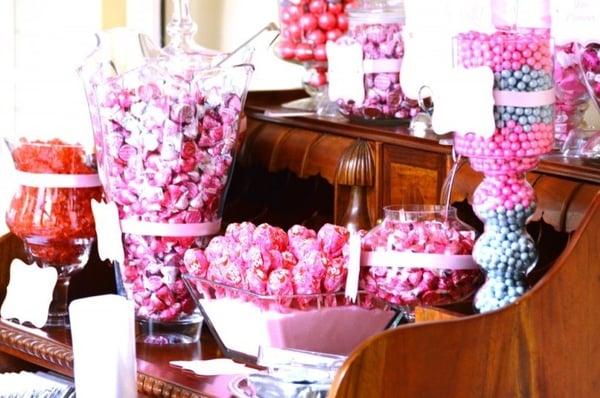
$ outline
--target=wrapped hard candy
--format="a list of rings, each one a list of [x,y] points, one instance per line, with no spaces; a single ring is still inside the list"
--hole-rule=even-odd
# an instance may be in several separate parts
[[[350,235],[348,230],[343,227],[330,224],[325,224],[319,231],[317,235],[321,245],[322,251],[330,258],[338,257],[342,254],[342,250],[344,246],[348,241]]]
[[[273,249],[277,250],[282,251],[286,249],[288,245],[288,236],[285,231],[280,228],[268,225],[269,224],[260,224],[253,232],[253,243],[257,245],[266,250],[270,250]]]
[[[400,255],[398,261],[388,265],[384,264],[371,265],[361,276],[360,287],[391,303],[402,305],[440,305],[452,303],[462,300],[474,293],[482,279],[482,273],[472,261],[468,261],[469,267],[464,268],[444,267],[443,257],[428,258],[431,263],[429,267],[416,267]],[[470,256],[473,249],[475,234],[467,227],[456,219],[455,209],[450,209],[446,216],[446,210],[441,207],[424,207],[414,211],[394,208],[386,209],[386,217],[383,222],[368,233],[362,240],[362,248],[366,253],[379,251],[388,252],[389,258],[393,258],[393,253],[416,253],[449,256]]]

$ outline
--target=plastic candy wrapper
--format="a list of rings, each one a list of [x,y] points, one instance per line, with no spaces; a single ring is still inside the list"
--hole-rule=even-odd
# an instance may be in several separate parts
[[[368,233],[362,240],[362,267],[369,267],[362,272],[360,287],[382,299],[394,304],[411,306],[422,305],[443,305],[461,301],[473,294],[482,281],[482,273],[471,257],[475,236],[474,232],[458,221],[454,208],[449,210],[446,218],[444,209],[438,206],[411,208],[390,207],[385,209],[386,216],[383,222]]]
[[[234,356],[240,354],[256,358],[259,345],[300,349],[339,354],[347,354],[361,341],[372,334],[383,330],[397,314],[388,304],[361,291],[357,303],[351,303],[345,296],[343,291],[347,269],[346,247],[350,233],[344,228],[326,223],[318,232],[295,225],[287,233],[279,228],[264,224],[254,227],[249,223],[229,225],[225,236],[213,237],[202,257],[196,249],[184,254],[184,263],[190,274],[184,276],[185,282],[211,329],[225,351]],[[239,239],[249,230],[254,230],[247,250]],[[292,254],[305,246],[301,242],[310,242],[301,257]],[[204,258],[209,264],[204,268]]]

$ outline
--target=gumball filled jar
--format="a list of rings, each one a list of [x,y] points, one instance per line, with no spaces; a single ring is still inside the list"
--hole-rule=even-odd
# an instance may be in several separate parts
[[[302,83],[304,88],[311,98],[315,98],[324,93],[327,86],[327,61],[326,42],[335,41],[348,31],[348,21],[347,8],[351,7],[354,0],[279,0],[279,19],[281,31],[281,38],[275,46],[275,52],[278,57],[284,60],[300,64],[304,67],[305,71]],[[316,107],[315,100],[304,105],[297,104],[289,106],[301,106]]]
[[[409,99],[404,94],[400,85],[400,72],[404,51],[402,35],[405,20],[403,2],[390,0],[362,0],[349,10],[349,29],[345,39],[350,43],[358,43],[362,48],[363,59],[362,63],[364,94],[360,100],[354,99],[339,99],[331,98],[337,102],[340,113],[351,119],[371,121],[392,121],[407,120],[416,115],[419,110],[417,102]]]
[[[455,150],[460,155],[468,157],[473,168],[485,174],[483,182],[475,191],[473,207],[476,213],[485,224],[485,231],[476,243],[473,254],[476,261],[486,270],[487,280],[475,297],[474,306],[481,312],[492,311],[514,302],[527,290],[525,278],[528,271],[534,267],[537,261],[536,247],[524,228],[528,219],[536,210],[535,193],[524,174],[538,165],[540,157],[554,149],[554,106],[556,98],[554,79],[553,54],[549,28],[516,28],[511,29],[500,29],[493,33],[470,32],[459,35],[457,42],[458,64],[466,68],[490,67],[494,75],[494,106],[495,129],[489,138],[477,133],[455,134]]]

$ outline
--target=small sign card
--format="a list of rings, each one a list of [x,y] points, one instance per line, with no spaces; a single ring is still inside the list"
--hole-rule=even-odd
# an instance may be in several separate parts
[[[97,237],[99,257],[103,260],[118,261],[121,265],[124,261],[124,251],[121,234],[121,229],[117,206],[112,202],[109,203],[101,202],[92,199],[92,210],[94,217]]]
[[[329,41],[326,45],[328,60],[329,99],[334,102],[341,99],[345,102],[352,101],[360,105],[365,99],[363,51],[361,44],[357,42],[349,40],[343,40],[338,42],[333,42]]]
[[[29,265],[16,258],[11,264],[10,269],[10,279],[5,299],[0,310],[0,316],[5,319],[17,319],[21,324],[28,322],[38,328],[42,328],[46,324],[48,316],[50,304],[52,300],[54,288],[58,278],[58,274],[55,268],[50,267],[44,268],[40,268],[37,264]]]
[[[449,71],[449,75],[442,79],[438,79],[433,86],[433,101],[435,105],[432,117],[432,127],[437,134],[445,134],[451,132],[462,134],[472,133],[487,138],[491,137],[495,130],[495,121],[493,112],[494,102],[493,90],[494,78],[492,70],[488,67],[466,68],[459,67]]]

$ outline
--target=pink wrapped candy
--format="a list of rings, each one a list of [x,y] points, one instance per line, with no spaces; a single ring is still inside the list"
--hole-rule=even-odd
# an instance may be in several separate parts
[[[268,294],[282,296],[339,292],[343,289],[347,272],[347,244],[349,233],[345,228],[329,224],[325,225],[318,234],[314,231],[301,226],[293,226],[287,233],[279,228],[264,224],[254,227],[251,223],[229,224],[224,235],[212,239],[204,252],[198,249],[190,249],[183,254],[184,263],[191,274],[201,276],[205,275],[208,280],[244,289],[260,295]],[[310,300],[297,301],[303,305],[308,305]],[[252,244],[246,244],[252,235]],[[163,283],[159,279],[158,286]]]
[[[444,216],[445,211],[441,207],[430,209],[423,209],[405,212],[396,208],[386,209],[386,219],[363,238],[362,247],[365,252],[385,252],[393,259],[393,253],[415,253],[441,255],[445,257],[428,258],[426,262],[431,265],[427,267],[414,267],[409,261],[402,259],[389,266],[379,265],[369,267],[366,272],[362,272],[360,287],[391,303],[402,305],[441,305],[460,301],[474,293],[482,279],[481,270],[469,259],[469,267],[461,268],[445,267],[441,262],[447,256],[469,256],[472,252],[475,237],[473,232],[456,220],[455,209],[449,210],[447,222]]]
[[[342,255],[342,250],[348,241],[350,235],[348,230],[343,227],[330,224],[325,224],[319,231],[317,236],[321,244],[322,250],[329,258],[334,258]]]

